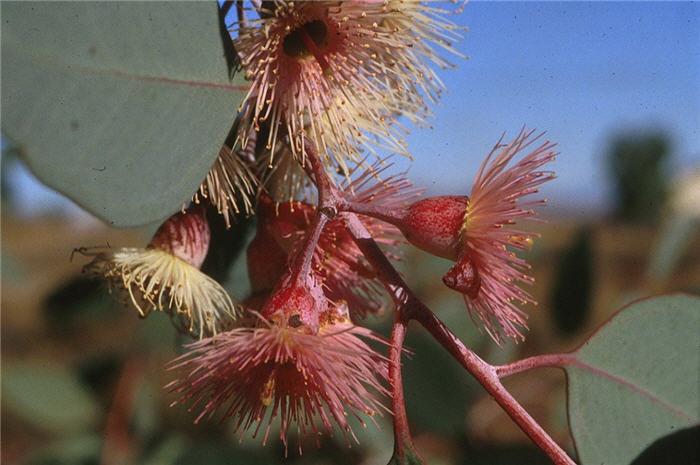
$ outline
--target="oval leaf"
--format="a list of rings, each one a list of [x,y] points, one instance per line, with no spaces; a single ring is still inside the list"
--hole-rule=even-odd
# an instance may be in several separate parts
[[[654,298],[636,302],[619,313],[600,329],[573,354],[574,362],[565,366],[568,382],[569,421],[581,464],[628,464],[643,450],[657,439],[674,431],[699,423],[700,404],[697,387],[700,358],[698,339],[700,332],[700,298],[680,295]]]
[[[216,158],[232,124],[244,90],[242,75],[230,82],[219,23],[218,9],[216,2],[9,2],[3,5],[2,58],[2,130],[20,149],[31,168],[42,181],[67,195],[86,209],[116,226],[130,226],[148,223],[168,216],[193,194]]]

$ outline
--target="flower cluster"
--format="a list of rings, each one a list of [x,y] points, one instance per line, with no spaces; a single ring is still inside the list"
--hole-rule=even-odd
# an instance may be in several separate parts
[[[313,255],[312,272],[318,281],[323,283],[328,297],[333,300],[346,302],[353,316],[363,317],[368,313],[376,313],[381,305],[381,285],[376,281],[373,270],[363,259],[359,251],[347,231],[341,218],[335,218],[324,227]],[[276,205],[268,198],[263,196],[259,199],[257,214],[259,224],[256,235],[248,248],[248,268],[253,292],[269,292],[285,274],[289,258],[294,257],[311,225],[311,221],[316,212],[315,206],[302,202],[286,202]],[[366,223],[377,235],[392,245],[399,240],[387,235],[394,234],[395,228],[370,220]]]
[[[381,286],[372,267],[364,260],[361,253],[346,229],[343,218],[339,216],[327,222],[320,235],[313,255],[312,272],[317,280],[323,284],[327,297],[333,301],[346,303],[354,320],[362,319],[369,313],[378,313],[384,300]],[[316,212],[315,205],[301,201],[275,203],[263,194],[258,201],[257,213],[258,225],[256,234],[247,250],[247,263],[253,294],[269,292],[290,267],[289,259],[296,256]],[[377,182],[378,177],[391,167],[391,163],[379,162],[357,174],[351,172],[351,179],[342,186],[343,195],[357,202],[370,203],[388,208],[402,208],[421,193],[402,175],[393,175]],[[403,241],[399,232],[394,226],[371,217],[363,217],[362,222],[378,243],[383,244],[386,255],[399,260],[402,254],[398,247]]]
[[[279,216],[272,201],[263,197],[258,206],[261,223],[258,234],[249,247],[250,276],[255,294],[263,304],[259,306],[249,299],[247,308],[234,303],[221,286],[199,270],[207,254],[210,235],[204,207],[198,204],[172,216],[159,228],[147,248],[99,251],[85,269],[86,273],[103,278],[122,295],[127,306],[134,306],[143,317],[152,310],[165,311],[183,322],[181,329],[199,339],[184,356],[174,362],[172,367],[184,374],[169,386],[180,395],[180,401],[202,410],[197,420],[222,412],[224,417],[231,417],[241,434],[251,429],[264,431],[263,443],[267,441],[274,420],[280,419],[279,437],[287,449],[289,431],[296,431],[299,451],[306,435],[332,434],[334,427],[338,427],[347,440],[356,439],[346,417],[372,417],[387,410],[380,398],[386,394],[387,360],[367,343],[384,343],[383,339],[369,330],[356,325],[350,318],[347,301],[356,306],[359,317],[375,308],[359,295],[378,299],[378,291],[370,276],[362,276],[342,266],[371,269],[359,260],[359,251],[340,224],[329,224],[313,253],[312,268],[292,275],[289,257],[295,257],[316,210],[309,204],[279,205]],[[368,223],[374,232],[394,228]],[[279,253],[278,261],[270,259]]]
[[[168,385],[182,403],[199,412],[196,420],[218,416],[230,419],[241,436],[250,430],[267,442],[279,421],[279,438],[287,450],[290,432],[295,432],[300,453],[304,436],[330,434],[338,428],[349,443],[356,438],[346,417],[371,418],[385,410],[383,398],[400,378],[389,379],[389,361],[374,347],[386,344],[382,337],[359,325],[367,314],[378,314],[386,302],[383,287],[396,294],[396,283],[389,284],[348,224],[364,229],[373,249],[398,260],[402,241],[454,262],[442,282],[463,295],[469,312],[499,344],[505,336],[522,339],[527,316],[519,306],[535,301],[520,285],[532,283],[527,264],[516,252],[528,250],[536,235],[520,226],[544,200],[526,200],[554,175],[541,167],[554,158],[553,145],[524,130],[508,145],[499,141],[480,167],[469,195],[424,198],[402,174],[385,176],[390,165],[384,159],[372,164],[362,152],[380,147],[407,154],[398,116],[421,124],[429,114],[428,104],[439,96],[443,86],[431,66],[451,66],[435,49],[449,50],[458,30],[434,5],[402,0],[373,0],[289,2],[277,0],[251,3],[258,19],[246,21],[243,8],[234,29],[234,43],[251,86],[239,110],[237,122],[189,207],[166,220],[146,247],[82,252],[95,256],[83,271],[101,278],[144,318],[153,310],[169,313],[180,329],[197,339],[170,367],[180,375]],[[204,272],[211,237],[206,209],[223,216],[227,227],[235,226],[237,217],[256,213],[256,233],[246,249],[251,293],[241,305]]]

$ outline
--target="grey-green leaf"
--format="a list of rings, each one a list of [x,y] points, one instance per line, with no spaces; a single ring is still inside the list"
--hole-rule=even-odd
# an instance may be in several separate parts
[[[178,209],[196,190],[215,159],[232,125],[245,88],[241,75],[229,82],[216,2],[2,2],[2,130],[19,148],[31,168],[42,181],[67,195],[86,209],[116,226],[133,226],[165,218]]]
[[[3,368],[2,381],[2,397],[3,406],[33,425],[41,429],[63,434],[88,430],[96,426],[100,413],[100,408],[88,391],[80,384],[77,378],[63,367],[30,363],[19,363]]]
[[[581,463],[585,465],[616,464],[628,464],[643,450],[655,440],[672,432],[698,423],[700,415],[700,395],[698,389],[698,379],[700,372],[700,298],[678,295],[648,299],[634,303],[615,316],[574,353],[576,363],[566,366],[569,394],[569,420]]]

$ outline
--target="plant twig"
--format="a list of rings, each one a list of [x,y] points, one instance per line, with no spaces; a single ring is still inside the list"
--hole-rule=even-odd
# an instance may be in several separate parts
[[[413,444],[406,411],[404,398],[401,365],[401,356],[406,330],[407,322],[402,319],[398,314],[394,323],[391,335],[389,351],[389,380],[392,396],[391,401],[392,407],[395,442],[394,449],[394,455],[400,462],[398,463],[404,463],[407,448],[415,455],[415,447]]]
[[[329,179],[315,148],[309,140],[304,139],[305,153],[310,165],[305,168],[316,184],[319,195],[317,218],[314,222],[314,228],[308,232],[304,252],[308,254],[307,245],[315,246],[324,223],[320,219],[324,214],[333,216],[341,211],[349,232],[367,261],[372,265],[378,277],[392,297],[395,304],[396,318],[392,332],[390,351],[390,382],[392,390],[392,405],[394,416],[395,448],[394,457],[402,460],[406,453],[415,453],[406,416],[401,379],[400,357],[407,323],[414,318],[450,353],[465,367],[529,437],[557,464],[574,465],[573,461],[505,388],[500,381],[500,377],[526,369],[525,365],[514,365],[510,368],[493,366],[487,363],[467,347],[415,296],[352,210],[362,214],[369,212],[345,200]],[[390,218],[393,214],[373,209],[372,213]]]
[[[465,368],[487,391],[494,399],[542,451],[556,464],[574,465],[575,463],[566,453],[522,406],[501,383],[497,367],[490,365],[465,346],[431,311],[425,311],[417,314],[416,318]]]
[[[402,296],[403,301],[401,309],[406,318],[416,320],[467,369],[528,436],[557,464],[574,465],[573,461],[503,386],[500,381],[497,368],[485,362],[466,346],[415,296],[359,221],[352,215],[348,215],[348,229],[366,258],[372,265],[393,296],[398,295]],[[400,438],[396,437],[397,444]]]
[[[305,167],[315,179],[318,192],[318,200],[316,212],[309,229],[305,237],[302,248],[298,254],[292,267],[291,281],[294,282],[302,279],[310,273],[313,256],[318,242],[323,229],[328,220],[335,216],[336,209],[335,205],[337,196],[325,174],[323,166],[318,156],[315,146],[309,140],[304,138],[305,151],[307,158],[310,162],[310,166],[305,163]]]
[[[546,354],[530,357],[510,363],[494,367],[499,378],[503,378],[515,374],[530,370],[530,369],[542,367],[551,367],[562,368],[567,365],[570,365],[576,361],[570,354],[564,353],[559,354]]]

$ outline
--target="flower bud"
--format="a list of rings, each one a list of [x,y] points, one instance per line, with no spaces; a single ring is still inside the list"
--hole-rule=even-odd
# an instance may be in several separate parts
[[[206,217],[206,209],[200,205],[194,205],[184,212],[175,214],[166,220],[158,229],[150,242],[149,247],[160,249],[178,258],[199,269],[204,261],[207,254],[210,240],[210,229]]]
[[[287,252],[281,247],[277,243],[274,236],[264,227],[259,223],[257,230],[256,235],[247,248],[247,262],[248,274],[253,293],[270,292],[277,284],[284,274],[288,269],[287,262]]]
[[[210,240],[210,231],[206,218],[206,211],[204,207],[196,205],[181,213],[177,213],[165,221],[157,231],[147,248],[132,248],[108,249],[94,254],[94,260],[83,268],[85,273],[105,279],[111,290],[116,290],[126,305],[134,307],[143,318],[153,311],[168,312],[181,330],[199,338],[214,335],[231,326],[240,313],[240,308],[217,282],[199,270],[207,254]]]
[[[320,315],[329,307],[321,286],[310,276],[298,282],[285,278],[281,286],[271,296],[261,311],[262,315],[281,324],[285,324],[295,328],[304,326],[314,334],[318,332]]]
[[[443,283],[452,289],[464,294],[471,299],[476,299],[479,293],[481,281],[478,269],[470,257],[467,255],[461,259],[452,267],[448,271],[443,277]]]
[[[468,203],[468,196],[441,196],[424,199],[413,203],[409,206],[406,214],[401,222],[396,224],[410,243],[432,254],[451,260],[457,260],[460,249],[460,238]]]
[[[323,286],[323,293],[333,302],[345,301],[354,318],[361,318],[370,313],[377,313],[382,307],[382,288],[373,269],[362,259],[362,255],[346,229],[343,219],[339,216],[328,221],[320,235],[313,254],[311,267],[313,279]],[[294,259],[299,252],[316,212],[314,206],[300,201],[276,203],[263,194],[260,198],[257,208],[258,221],[256,236],[247,248],[248,272],[254,293],[269,293],[290,270]],[[398,230],[380,221],[366,218],[364,224],[377,240],[388,249],[390,256],[395,257],[399,254],[394,248],[398,241]]]
[[[535,281],[526,272],[529,268],[528,263],[514,252],[528,250],[537,234],[522,228],[522,224],[533,219],[536,213],[533,207],[546,204],[546,199],[522,200],[528,196],[537,193],[540,185],[555,177],[553,172],[541,168],[554,159],[556,154],[550,141],[544,140],[515,162],[515,156],[532,146],[542,134],[533,137],[534,131],[523,131],[508,144],[497,143],[480,167],[469,196],[449,196],[433,197],[415,202],[403,210],[392,209],[381,213],[381,218],[399,228],[409,242],[430,253],[457,262],[443,277],[443,282],[449,287],[462,293],[469,312],[481,319],[487,332],[500,344],[503,335],[516,339],[523,339],[527,315],[518,305],[535,304],[534,298],[519,285]]]

